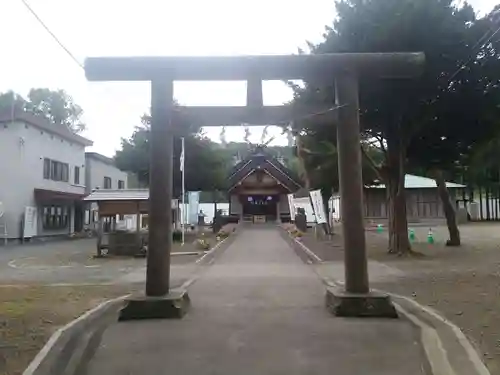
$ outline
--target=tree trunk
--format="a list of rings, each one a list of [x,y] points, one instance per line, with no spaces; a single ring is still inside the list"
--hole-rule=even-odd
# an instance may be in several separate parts
[[[221,219],[218,214],[218,190],[216,190],[212,192],[213,203],[214,205],[214,213],[212,221],[212,232],[214,233],[218,233],[222,226]]]
[[[482,191],[482,184],[479,188],[479,200],[480,216],[480,220],[484,220],[483,213],[483,208]]]
[[[215,190],[213,191],[212,192],[212,197],[214,205],[214,213],[212,222],[214,225],[217,217],[217,211],[218,207],[217,206],[218,196],[218,192],[219,191]]]
[[[322,190],[322,197],[324,209],[326,214],[327,222],[324,224],[322,226],[325,235],[332,235],[333,233],[333,229],[331,225],[330,224],[330,216],[331,216],[328,203],[330,196],[331,196],[329,192],[324,194]]]
[[[439,196],[442,203],[445,216],[449,233],[449,238],[446,243],[447,246],[460,246],[461,242],[460,238],[460,234],[456,219],[456,212],[447,188],[445,180],[442,171],[438,170],[439,171],[435,171],[435,179]]]
[[[400,177],[399,173],[388,178],[386,183],[388,199],[389,215],[389,253],[401,255],[409,254],[411,251],[411,247],[408,236],[408,229],[406,205],[406,196],[404,186],[404,175]]]
[[[301,176],[304,180],[306,190],[309,192],[310,188],[310,181],[309,177],[308,172],[306,169],[305,162],[304,151],[302,145],[302,139],[298,135],[296,140],[297,154],[297,159],[299,163],[299,167]]]
[[[489,186],[486,186],[485,190],[486,200],[486,220],[489,221],[491,220],[490,211],[490,190]]]
[[[406,202],[405,179],[405,151],[400,137],[391,137],[388,141],[387,154],[388,162],[384,172],[385,178],[386,190],[388,198],[389,218],[389,253],[393,253],[399,255],[406,255],[412,253],[411,245],[408,236],[408,228]]]
[[[311,180],[308,171],[306,167],[305,156],[303,148],[302,140],[299,135],[298,137],[297,135],[297,143],[296,141],[297,149],[297,157],[299,164],[300,173],[302,178],[303,178],[305,186],[304,186],[308,194],[309,202],[314,212],[314,207],[313,202],[310,195],[311,187]]]
[[[495,215],[494,220],[497,221],[498,221],[499,217],[499,204],[498,206],[499,198],[499,191],[497,187],[495,194],[493,195],[495,196],[494,203],[494,207]]]

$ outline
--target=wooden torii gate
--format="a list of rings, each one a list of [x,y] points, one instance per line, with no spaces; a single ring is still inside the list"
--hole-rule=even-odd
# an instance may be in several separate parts
[[[235,80],[247,82],[247,105],[239,107],[181,107],[182,111],[190,117],[202,119],[205,126],[238,125],[242,124],[261,125],[288,123],[292,119],[288,106],[263,106],[262,80],[335,79],[335,89],[336,93],[339,172],[345,256],[345,290],[328,289],[326,302],[337,315],[352,316],[368,315],[393,316],[395,312],[387,296],[375,295],[369,288],[364,223],[361,166],[358,86],[358,77],[365,76],[384,78],[410,78],[420,73],[425,59],[423,53],[349,53],[345,54],[245,56],[210,57],[101,57],[87,58],[85,62],[86,78],[91,81],[151,81],[151,147],[150,180],[149,242],[147,260],[146,294],[144,298],[131,299],[122,313],[123,319],[135,318],[183,316],[189,301],[186,291],[170,291],[170,255],[172,243],[172,226],[171,213],[173,158],[173,81],[222,81]]]

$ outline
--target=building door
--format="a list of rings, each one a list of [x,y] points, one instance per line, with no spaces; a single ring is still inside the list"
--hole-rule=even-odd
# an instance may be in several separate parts
[[[245,199],[243,203],[243,215],[261,216],[272,217],[276,217],[277,213],[277,208],[278,200],[279,196],[271,195],[249,195],[244,197]]]
[[[74,232],[79,232],[83,231],[84,214],[85,214],[84,206],[82,202],[75,202],[74,210]]]

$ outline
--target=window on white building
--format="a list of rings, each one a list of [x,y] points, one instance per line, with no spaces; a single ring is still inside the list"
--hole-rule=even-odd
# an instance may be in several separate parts
[[[104,179],[103,188],[106,189],[111,189],[112,187],[112,181],[110,177],[105,176]]]
[[[75,185],[79,185],[80,183],[80,168],[79,166],[75,166],[74,169],[74,183]]]
[[[43,228],[45,229],[52,230],[63,229],[67,227],[69,223],[69,210],[68,206],[49,205],[51,206],[44,206],[42,214],[43,216]]]
[[[48,158],[44,158],[43,171],[43,175],[44,179],[48,179],[48,180],[68,182],[69,180],[69,166],[67,163],[63,163],[58,161],[52,160]]]
[[[43,174],[44,179],[50,179],[51,177],[51,163],[50,159],[46,158],[44,159]]]

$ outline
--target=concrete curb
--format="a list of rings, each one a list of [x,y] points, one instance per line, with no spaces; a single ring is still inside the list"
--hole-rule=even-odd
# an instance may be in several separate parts
[[[59,329],[52,335],[44,346],[35,357],[23,373],[23,375],[72,375],[82,374],[82,365],[86,362],[84,358],[89,358],[93,353],[96,336],[100,336],[106,327],[113,318],[117,318],[118,314],[124,303],[124,299],[129,296],[122,296],[102,303]]]
[[[280,227],[279,229],[281,236],[293,249],[296,253],[302,252],[306,254],[311,263],[316,264],[322,263],[322,260],[304,244],[295,238],[290,235],[285,229]]]
[[[439,374],[456,375],[448,359],[447,353],[443,346],[442,342],[436,330],[429,326],[407,311],[398,304],[393,301],[395,307],[399,314],[403,316],[415,326],[420,332],[420,341],[424,351],[424,354],[428,362],[431,374]]]
[[[209,263],[214,257],[216,252],[220,252],[224,247],[224,249],[228,246],[223,246],[225,245],[229,242],[231,242],[230,239],[234,238],[237,233],[236,231],[221,241],[219,242],[212,248],[203,255],[203,256],[196,260],[195,264],[201,265]]]
[[[195,283],[202,275],[206,268],[212,264],[218,256],[219,256],[233,243],[235,239],[238,235],[241,229],[236,229],[234,232],[216,245],[196,261],[197,269],[193,273],[193,275],[180,286],[180,289],[187,289]]]
[[[490,372],[482,361],[480,355],[476,350],[470,341],[457,325],[448,320],[432,309],[419,303],[408,297],[392,293],[385,292],[392,297],[394,303],[401,308],[406,317],[410,318],[413,317],[418,320],[421,325],[424,325],[435,331],[443,345],[444,355],[447,355],[450,364],[453,370],[450,374],[463,375],[490,375]],[[430,362],[432,354],[428,357]],[[452,358],[447,353],[453,354]],[[434,372],[434,374],[439,374],[439,372]]]
[[[481,359],[480,355],[459,327],[432,309],[423,305],[408,297],[375,289],[372,290],[390,295],[398,312],[420,331],[420,340],[432,375],[490,375],[489,371]],[[316,264],[321,263],[321,259],[314,254],[309,248],[289,235],[284,229],[282,235],[295,251],[301,250]],[[326,278],[317,272],[316,273],[326,286],[343,286],[343,282]],[[310,257],[312,252],[315,257]]]

